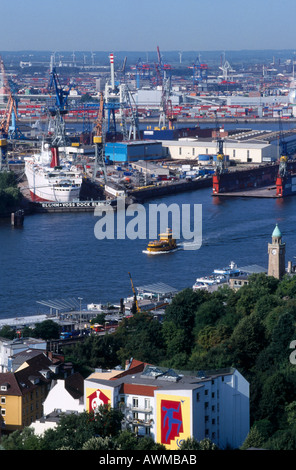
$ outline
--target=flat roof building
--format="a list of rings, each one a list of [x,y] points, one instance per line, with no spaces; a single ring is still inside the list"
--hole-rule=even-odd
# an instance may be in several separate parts
[[[261,142],[254,142],[246,141],[240,142],[224,139],[223,153],[228,156],[230,160],[243,163],[260,163],[276,161],[278,158],[278,150],[276,146],[269,143]],[[183,141],[162,141],[162,145],[164,149],[167,149],[168,156],[172,159],[177,160],[193,160],[198,163],[199,159],[199,155],[216,155],[218,151],[217,141],[208,140],[191,140]]]
[[[107,404],[114,408],[120,408],[124,414],[123,427],[129,427],[139,436],[151,436],[155,442],[162,443],[167,449],[178,450],[183,440],[192,437],[199,441],[208,438],[221,449],[241,447],[249,431],[249,384],[237,370],[232,368],[214,371],[202,371],[190,373],[139,363],[135,367],[129,366],[125,371],[110,375],[110,371],[97,373],[90,376],[84,381],[84,389],[85,409],[90,412],[103,404]]]

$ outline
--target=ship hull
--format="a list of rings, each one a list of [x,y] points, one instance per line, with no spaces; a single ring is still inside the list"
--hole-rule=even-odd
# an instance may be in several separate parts
[[[61,184],[58,179],[54,182],[51,183],[46,176],[46,173],[39,169],[35,171],[32,165],[26,163],[25,170],[32,202],[70,202],[75,200],[79,200],[81,187],[81,179],[78,178],[69,184]]]

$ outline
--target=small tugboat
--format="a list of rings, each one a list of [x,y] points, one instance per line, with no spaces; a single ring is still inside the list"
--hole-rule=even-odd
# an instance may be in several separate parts
[[[178,246],[175,239],[172,237],[172,233],[171,229],[168,228],[165,233],[161,233],[159,236],[159,240],[150,241],[145,251],[143,252],[150,254],[161,253],[165,253],[170,252],[175,250],[179,247]]]

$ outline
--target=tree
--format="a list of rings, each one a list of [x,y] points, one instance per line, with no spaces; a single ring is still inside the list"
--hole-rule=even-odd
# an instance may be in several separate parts
[[[162,325],[148,312],[140,312],[130,318],[127,318],[122,321],[114,334],[114,337],[117,342],[118,350],[118,357],[123,365],[128,357],[137,357],[138,360],[155,364],[159,364],[163,358],[165,353],[163,344]]]
[[[107,451],[116,450],[122,450],[117,445],[115,440],[111,437],[92,437],[82,445],[82,450],[103,450]]]
[[[264,445],[265,439],[255,425],[250,430],[246,439],[241,447],[241,450],[245,450],[251,447],[260,448]]]
[[[1,436],[1,446],[6,450],[41,450],[42,447],[41,442],[41,438],[35,435],[33,428],[26,427],[22,430],[15,431],[10,434]]]
[[[180,446],[180,450],[219,450],[217,446],[212,442],[208,439],[206,438],[198,442],[195,438],[191,437],[192,438],[188,438],[182,442]]]
[[[2,337],[11,340],[15,338],[16,337],[16,333],[14,329],[13,329],[8,325],[4,325],[0,330],[0,337]]]
[[[68,449],[75,450],[81,450],[86,442],[95,437],[108,438],[117,436],[121,428],[121,423],[123,416],[120,410],[114,409],[106,405],[98,407],[100,408],[94,413],[83,412],[78,414],[72,413],[68,415],[64,415],[55,429],[49,429],[45,431],[42,440],[42,448],[48,450]],[[103,446],[103,441],[100,442]]]
[[[37,324],[32,332],[32,336],[36,338],[41,338],[45,340],[56,339],[58,339],[60,334],[60,329],[59,325],[55,322],[51,320],[46,320]]]
[[[230,346],[233,352],[233,358],[236,365],[246,371],[248,371],[254,364],[260,351],[266,346],[265,329],[263,323],[257,315],[250,315],[241,319],[240,321],[234,330],[230,340]]]

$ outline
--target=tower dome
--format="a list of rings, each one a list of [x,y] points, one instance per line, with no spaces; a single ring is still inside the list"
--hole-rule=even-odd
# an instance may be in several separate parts
[[[281,238],[282,236],[282,235],[278,226],[278,225],[277,223],[272,234],[273,239],[274,237],[277,238]]]

